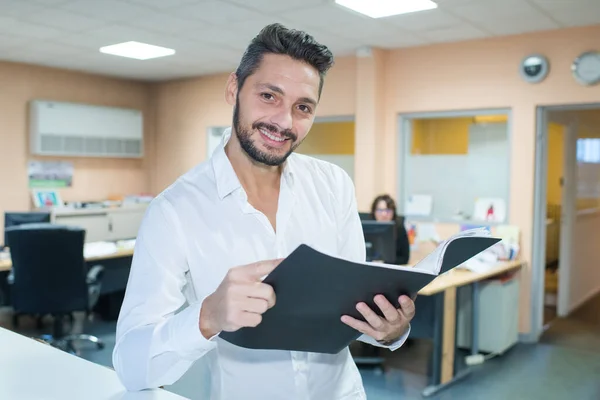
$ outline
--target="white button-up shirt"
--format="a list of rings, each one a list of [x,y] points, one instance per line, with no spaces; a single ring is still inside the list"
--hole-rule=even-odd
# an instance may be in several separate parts
[[[203,299],[214,292],[230,268],[259,261],[286,257],[298,246],[304,243],[326,253],[355,261],[365,261],[365,243],[356,203],[353,183],[347,174],[337,166],[302,155],[292,154],[286,162],[282,173],[275,231],[266,216],[251,205],[224,150],[231,133],[229,129],[210,159],[185,174],[152,201],[139,230],[128,284],[117,326],[116,344],[113,354],[113,365],[124,385],[131,391],[171,384],[176,381],[201,357],[207,357],[210,367],[211,399],[228,400],[343,400],[366,399],[361,377],[348,348],[335,355],[301,352],[245,349],[233,345],[217,337],[205,339],[199,330],[199,315]],[[378,346],[374,339],[364,335],[359,340]],[[409,333],[389,348],[399,348]]]

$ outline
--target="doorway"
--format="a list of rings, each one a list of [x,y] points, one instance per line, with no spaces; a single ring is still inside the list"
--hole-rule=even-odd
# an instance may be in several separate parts
[[[539,107],[537,133],[534,220],[534,244],[532,289],[533,297],[533,327],[538,339],[547,329],[553,329],[552,336],[563,329],[554,329],[553,326],[572,326],[578,324],[564,323],[574,312],[600,295],[600,255],[597,251],[597,239],[600,235],[600,104]]]

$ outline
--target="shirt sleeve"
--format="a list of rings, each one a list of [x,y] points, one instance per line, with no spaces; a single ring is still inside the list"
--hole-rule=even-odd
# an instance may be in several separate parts
[[[178,228],[175,215],[166,199],[158,197],[149,207],[140,228],[136,242],[133,259],[124,299],[117,324],[116,343],[113,353],[113,365],[123,385],[130,391],[134,391],[153,388],[174,383],[187,371],[194,362],[216,346],[214,340],[204,338],[199,329],[199,316],[203,299],[189,303],[184,293],[187,281],[186,275],[188,268],[183,236]]]
[[[342,258],[357,262],[366,262],[366,249],[363,231],[357,205],[354,185],[350,178],[345,172],[341,171],[342,189],[339,195],[339,206],[342,211],[339,217],[338,242],[339,253]],[[379,347],[387,348],[393,351],[401,347],[409,336],[410,332],[410,326],[406,333],[394,342],[388,345],[381,344],[376,340],[368,335],[362,334],[357,340]]]

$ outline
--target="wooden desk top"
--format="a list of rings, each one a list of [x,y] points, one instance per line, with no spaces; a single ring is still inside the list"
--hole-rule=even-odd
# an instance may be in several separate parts
[[[134,249],[119,249],[114,253],[98,256],[86,257],[86,262],[96,262],[104,260],[109,259],[132,256],[134,252]],[[12,262],[10,258],[5,259],[0,259],[0,271],[8,271],[12,269]]]
[[[521,260],[510,261],[502,262],[483,273],[476,273],[465,269],[459,268],[454,269],[445,274],[438,277],[420,291],[419,290],[419,295],[432,295],[443,291],[449,288],[462,286],[506,273],[520,269],[525,262]]]

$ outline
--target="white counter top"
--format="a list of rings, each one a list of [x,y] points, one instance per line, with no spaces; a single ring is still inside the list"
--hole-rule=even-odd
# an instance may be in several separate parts
[[[185,398],[161,389],[139,392],[127,392],[112,369],[96,364],[0,327],[0,399],[7,400],[83,400],[184,400]]]

